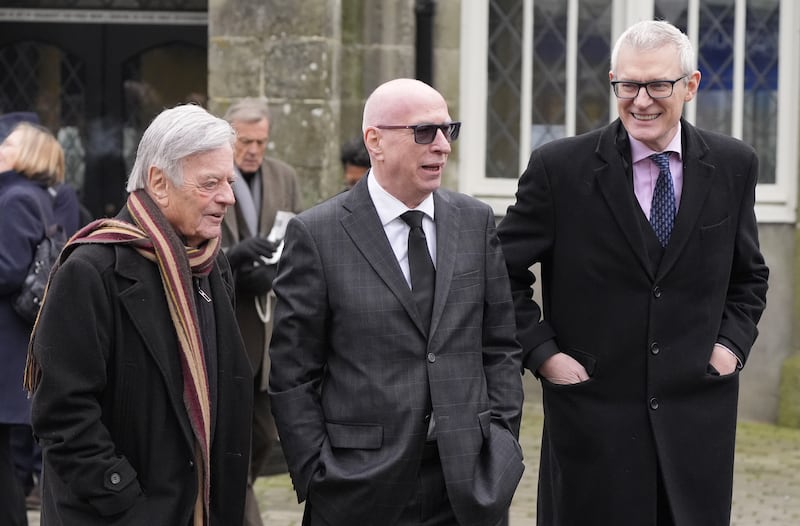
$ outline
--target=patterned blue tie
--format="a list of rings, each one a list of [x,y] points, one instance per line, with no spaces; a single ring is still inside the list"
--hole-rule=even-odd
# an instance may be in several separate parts
[[[668,243],[673,226],[676,213],[675,197],[672,178],[669,165],[669,152],[662,152],[664,153],[653,154],[648,157],[659,167],[659,174],[654,191],[652,199],[650,217],[650,222],[662,246],[665,247]]]

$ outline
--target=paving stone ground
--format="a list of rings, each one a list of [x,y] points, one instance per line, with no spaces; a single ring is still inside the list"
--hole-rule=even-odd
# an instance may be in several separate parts
[[[757,422],[740,422],[738,428],[731,526],[800,526],[800,431]],[[526,376],[527,399],[525,405],[521,433],[521,442],[525,455],[526,470],[512,503],[510,514],[510,526],[534,526],[536,514],[536,493],[540,435],[543,416],[539,396],[539,386],[530,376]],[[302,505],[297,504],[288,474],[259,478],[255,486],[265,526],[301,526]],[[38,513],[30,512],[30,526],[39,526]]]

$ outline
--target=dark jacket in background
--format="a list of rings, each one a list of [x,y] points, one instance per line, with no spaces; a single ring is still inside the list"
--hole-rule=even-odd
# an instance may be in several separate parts
[[[33,258],[36,246],[44,236],[45,224],[52,224],[54,220],[51,197],[43,186],[14,171],[0,172],[0,423],[13,424],[29,424],[30,403],[23,388],[22,383],[31,325],[15,312],[12,305],[19,292]]]

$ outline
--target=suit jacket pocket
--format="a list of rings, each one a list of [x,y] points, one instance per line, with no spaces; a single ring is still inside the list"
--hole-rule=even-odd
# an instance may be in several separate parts
[[[332,422],[328,421],[326,425],[329,443],[332,448],[365,449],[378,449],[382,446],[383,438],[383,426],[379,424],[344,423]]]
[[[450,290],[457,290],[477,286],[481,284],[482,274],[481,270],[477,269],[453,275]]]
[[[487,410],[482,412],[478,414],[478,419],[480,427],[484,440],[488,440],[491,435],[491,410]]]

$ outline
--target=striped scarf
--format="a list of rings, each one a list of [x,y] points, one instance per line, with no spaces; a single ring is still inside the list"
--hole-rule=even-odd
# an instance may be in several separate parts
[[[183,378],[183,400],[196,441],[195,457],[198,462],[198,496],[195,503],[194,526],[208,525],[210,489],[210,404],[208,381],[201,337],[191,280],[193,276],[205,276],[211,271],[220,245],[219,238],[212,239],[197,248],[185,247],[158,207],[143,189],[130,193],[126,204],[136,224],[114,219],[99,219],[85,226],[69,240],[51,274],[51,279],[59,266],[76,246],[89,243],[114,244],[129,244],[142,256],[158,265],[161,278],[171,317],[178,338]],[[25,374],[25,387],[30,392],[34,391],[41,377],[41,371],[30,344]],[[38,318],[33,329],[35,335]]]

